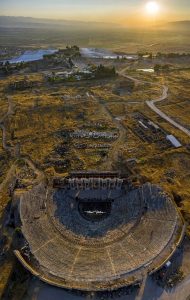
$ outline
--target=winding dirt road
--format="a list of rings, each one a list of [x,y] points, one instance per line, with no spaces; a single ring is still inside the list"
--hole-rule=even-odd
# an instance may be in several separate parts
[[[178,129],[180,130],[188,136],[190,137],[190,130],[184,127],[180,124],[175,121],[170,117],[163,112],[158,108],[156,107],[155,103],[165,100],[168,96],[168,87],[164,85],[163,88],[163,93],[161,97],[157,99],[149,101],[146,101],[146,103],[149,107],[150,108],[162,118]]]
[[[153,85],[155,85],[162,88],[163,91],[161,96],[158,98],[154,100],[146,101],[147,106],[158,115],[163,119],[184,133],[189,137],[190,137],[190,130],[189,130],[180,124],[173,120],[173,119],[156,107],[155,103],[160,102],[168,98],[168,87],[165,85],[160,85],[156,84],[146,81],[142,81],[140,80],[127,75],[125,75],[126,68],[119,72],[118,73],[118,74],[125,78],[133,80],[135,84],[147,83]]]

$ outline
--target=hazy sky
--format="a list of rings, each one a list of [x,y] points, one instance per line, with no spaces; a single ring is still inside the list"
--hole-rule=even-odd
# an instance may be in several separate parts
[[[155,21],[180,20],[190,19],[190,0],[157,0],[159,7],[159,12],[156,14],[148,14],[145,8],[148,0],[0,0],[0,15],[19,16],[25,16],[40,17],[60,19],[71,19],[87,21],[98,21],[119,23],[125,25],[138,23],[138,24]]]

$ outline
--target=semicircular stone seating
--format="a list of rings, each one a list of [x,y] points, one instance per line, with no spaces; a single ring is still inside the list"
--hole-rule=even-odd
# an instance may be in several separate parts
[[[41,184],[35,187],[30,191],[23,195],[20,202],[20,213],[22,224],[22,230],[26,240],[29,244],[33,259],[38,263],[39,268],[38,272],[47,278],[62,283],[67,287],[86,289],[98,290],[115,281],[118,286],[124,284],[125,280],[132,277],[137,278],[147,267],[147,271],[156,267],[157,261],[159,257],[164,260],[174,246],[176,237],[180,225],[180,219],[177,211],[172,201],[158,186],[147,183],[140,188],[132,190],[128,192],[124,189],[112,191],[111,197],[113,198],[112,207],[110,214],[99,222],[91,222],[82,217],[78,209],[78,204],[75,196],[77,191],[69,190],[48,190]],[[90,199],[95,197],[95,193],[101,193],[101,191],[85,190],[81,193],[81,197]]]

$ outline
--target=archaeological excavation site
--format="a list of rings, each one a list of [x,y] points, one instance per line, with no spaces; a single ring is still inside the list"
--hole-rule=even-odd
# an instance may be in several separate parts
[[[69,173],[69,176],[62,179],[54,179],[51,184],[40,183],[31,190],[21,195],[19,207],[22,235],[23,233],[22,244],[15,252],[17,257],[24,267],[41,280],[51,285],[71,289],[86,291],[97,291],[112,290],[142,282],[143,278],[158,271],[169,261],[182,241],[184,232],[182,219],[173,201],[159,186],[147,183],[135,188],[128,179],[116,172],[78,172]]]

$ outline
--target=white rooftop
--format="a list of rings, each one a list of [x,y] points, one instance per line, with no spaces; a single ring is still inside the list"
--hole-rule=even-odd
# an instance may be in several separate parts
[[[172,135],[168,135],[167,134],[166,139],[170,141],[174,147],[178,148],[182,146],[182,144],[178,141],[176,137]]]

